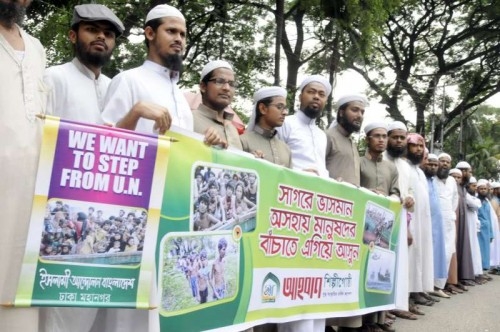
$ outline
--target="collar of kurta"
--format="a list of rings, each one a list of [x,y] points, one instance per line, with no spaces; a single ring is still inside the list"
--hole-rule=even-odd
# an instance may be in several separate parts
[[[81,73],[87,77],[92,80],[98,80],[101,75],[100,74],[97,78],[95,75],[93,71],[92,71],[88,68],[82,63],[81,63],[79,59],[75,57],[72,61],[73,64]]]
[[[347,132],[343,126],[338,123],[333,127],[337,130],[337,131],[341,133],[344,137],[349,137],[350,139],[351,133]]]
[[[203,115],[208,118],[212,119],[213,121],[222,124],[224,124],[224,120],[231,121],[235,115],[226,111],[222,111],[222,113],[219,112],[210,108],[203,104],[199,104],[198,111]],[[222,119],[221,117],[222,114]]]
[[[274,130],[268,130],[263,128],[258,125],[254,125],[256,126],[253,129],[254,131],[263,136],[270,139],[274,137],[277,133],[277,130],[273,129]]]
[[[371,160],[375,162],[381,162],[383,159],[383,155],[382,153],[378,155],[376,159],[375,160],[371,154],[369,154],[368,149],[365,153],[365,157],[369,160]]]
[[[309,125],[314,125],[316,124],[316,120],[315,118],[313,119],[309,118],[303,111],[299,110],[297,110],[295,114],[296,114],[297,118],[303,123]]]
[[[179,73],[180,72],[171,70],[157,63],[150,60],[146,60],[143,64],[144,67],[150,70],[154,71],[158,73],[166,76],[173,80],[175,84],[179,79]]]

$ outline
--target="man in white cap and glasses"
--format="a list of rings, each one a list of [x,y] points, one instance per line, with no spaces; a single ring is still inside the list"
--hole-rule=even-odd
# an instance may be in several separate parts
[[[45,52],[39,41],[23,30],[22,26],[26,9],[32,1],[22,1],[0,0],[0,70],[1,74],[0,87],[0,135],[2,142],[0,153],[0,174],[2,174],[0,207],[2,211],[2,230],[0,234],[0,256],[3,266],[0,270],[0,304],[10,302],[14,299],[22,263],[27,236],[35,184],[35,177],[38,163],[42,129],[41,122],[36,120],[36,114],[45,112],[46,91],[42,79],[46,63]],[[16,331],[31,332],[38,331],[38,308],[11,308],[0,306],[0,322],[2,331]]]
[[[304,79],[299,88],[299,99],[300,103],[299,108],[293,115],[286,118],[282,127],[278,128],[278,135],[290,148],[292,155],[292,168],[312,172],[323,177],[328,177],[328,172],[325,163],[327,139],[325,134],[316,124],[316,120],[321,116],[327,100],[328,96],[331,92],[331,86],[327,79],[320,75],[312,75]]]
[[[225,148],[227,146],[241,150],[242,148],[238,132],[232,121],[234,114],[226,111],[225,110],[232,102],[237,84],[232,66],[227,62],[223,60],[214,60],[206,64],[202,70],[199,87],[202,97],[202,101],[197,110],[193,110],[194,124],[194,131],[201,134],[205,134],[207,130],[213,127],[222,139],[221,146]]]
[[[286,101],[287,91],[283,88],[275,86],[271,87],[263,87],[254,93],[252,110],[252,114],[245,132],[240,138],[244,151],[252,153],[258,158],[262,158],[279,165],[290,168],[291,166],[291,153],[289,147],[277,137],[277,128],[282,126],[286,115],[288,114]]]
[[[102,124],[101,113],[103,109],[105,96],[111,79],[101,73],[102,67],[108,63],[115,48],[117,38],[124,32],[124,27],[121,21],[108,7],[98,4],[75,5],[69,33],[69,38],[73,48],[75,56],[71,62],[51,67],[47,69],[44,75],[44,80],[50,89],[47,108],[48,112],[65,119],[96,124]]]
[[[144,29],[145,41],[147,48],[147,58],[142,66],[122,72],[113,78],[106,96],[104,110],[102,116],[105,123],[114,125],[118,127],[150,134],[156,133],[164,134],[172,125],[185,130],[193,131],[193,115],[185,98],[177,85],[182,67],[183,55],[186,43],[186,23],[183,14],[177,9],[171,6],[163,4],[157,6],[150,10],[146,17]],[[205,133],[205,143],[210,144],[218,144],[222,141],[215,131],[211,129]]]
[[[443,220],[443,224],[445,251],[446,265],[448,269],[448,277],[443,288],[442,281],[438,281],[437,287],[443,289],[448,294],[462,293],[464,291],[457,287],[458,281],[457,271],[456,250],[456,211],[458,207],[458,201],[459,201],[457,185],[455,180],[450,174],[451,160],[451,156],[444,152],[438,155],[438,167],[436,175],[436,183],[438,190],[440,207]]]
[[[351,134],[359,132],[363,121],[365,109],[368,105],[367,98],[363,95],[352,94],[340,98],[337,103],[338,110],[335,122],[326,131],[328,139],[327,144],[326,166],[329,172],[330,177],[339,181],[345,181],[357,186],[360,186],[359,169],[360,160],[357,145],[353,139]]]

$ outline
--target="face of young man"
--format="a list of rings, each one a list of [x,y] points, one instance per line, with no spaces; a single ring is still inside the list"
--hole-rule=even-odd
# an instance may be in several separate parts
[[[438,170],[439,164],[437,160],[431,159],[432,160],[427,160],[427,162],[424,167],[424,173],[425,173],[427,177],[432,177],[436,175]]]
[[[415,144],[411,144],[411,143],[407,145],[407,157],[410,162],[414,165],[418,165],[422,162],[424,155],[424,151],[425,147],[423,143],[419,142]]]
[[[389,154],[393,157],[400,157],[405,154],[407,144],[406,140],[407,132],[403,130],[399,129],[393,129],[388,134],[388,141],[387,150]]]
[[[369,132],[367,138],[366,136],[367,144],[368,148],[370,152],[381,153],[385,151],[387,144],[387,132],[385,129],[381,128],[375,128]]]
[[[321,114],[325,106],[327,99],[327,95],[325,87],[321,84],[317,82],[311,82],[304,88],[299,97],[300,101],[300,108],[309,118],[314,119],[318,118]]]
[[[270,104],[266,106],[264,103],[259,103],[259,111],[261,115],[260,122],[262,127],[265,129],[271,130],[277,127],[282,127],[283,123],[288,112],[286,104],[286,98],[282,96],[276,96],[272,98],[272,99]]]
[[[235,87],[230,86],[229,82],[235,82],[235,76],[233,71],[227,68],[217,68],[211,73],[211,77],[209,81],[200,83],[200,90],[203,95],[203,104],[212,109],[217,111],[221,111],[231,104],[235,93]],[[217,83],[217,81],[221,81],[224,80],[224,84]]]
[[[109,61],[116,44],[116,36],[113,28],[110,23],[105,21],[87,22],[81,22],[79,23],[77,32],[71,29],[69,34],[70,40],[75,46],[75,50],[76,56],[83,64],[98,67],[102,67]]]
[[[157,63],[172,70],[180,71],[182,68],[182,56],[184,52],[186,44],[186,25],[183,19],[176,17],[162,17],[162,23],[155,32],[150,26],[145,28],[145,35],[149,42],[148,58]]]
[[[363,121],[364,116],[365,108],[363,103],[358,101],[353,101],[348,103],[345,109],[339,110],[340,114],[339,115],[339,123],[346,131],[350,133],[355,132],[359,132]]]

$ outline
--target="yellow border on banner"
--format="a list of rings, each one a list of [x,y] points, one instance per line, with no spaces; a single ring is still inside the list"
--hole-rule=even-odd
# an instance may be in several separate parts
[[[31,230],[28,236],[25,252],[25,258],[21,269],[14,306],[23,306],[21,307],[31,306],[36,274],[36,269],[39,257],[39,251],[29,251],[29,248],[38,248],[40,240],[39,236],[43,227],[43,222],[48,198],[45,193],[49,190],[54,159],[60,124],[59,118],[48,116],[40,116],[44,123],[38,168],[35,190],[35,194],[32,207],[30,225],[39,225]],[[35,241],[37,245],[30,244]]]

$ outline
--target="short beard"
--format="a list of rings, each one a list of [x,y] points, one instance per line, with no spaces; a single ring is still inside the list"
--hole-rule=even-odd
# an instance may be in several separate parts
[[[111,57],[111,52],[105,53],[93,53],[85,50],[85,46],[81,43],[79,39],[77,38],[75,46],[75,52],[76,56],[82,63],[86,65],[90,65],[101,68],[108,63]],[[108,51],[108,49],[105,50]]]
[[[5,28],[10,29],[16,24],[22,27],[24,19],[26,12],[26,8],[20,5],[16,2],[10,1],[12,2],[6,3],[0,1],[0,24],[4,26]]]
[[[438,168],[437,174],[436,174],[438,178],[443,180],[448,178],[449,176],[449,169],[445,168]]]
[[[338,122],[348,133],[359,132],[361,127],[348,122],[345,117],[341,116],[340,116],[338,120]]]
[[[387,147],[387,152],[391,157],[395,158],[399,158],[403,156],[406,152],[406,147],[398,148],[400,147],[394,147],[388,144]]]
[[[177,54],[169,54],[163,57],[162,58],[163,66],[173,71],[176,71],[181,72],[183,68],[183,60],[181,55]]]
[[[305,107],[302,111],[305,115],[311,119],[315,119],[319,117],[321,115],[322,111],[315,108],[307,107]]]
[[[407,153],[407,159],[414,165],[418,165],[422,162],[423,158],[423,154],[419,156],[419,155],[414,154],[409,151]]]

